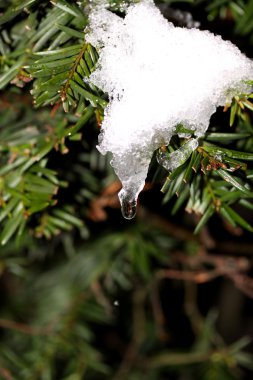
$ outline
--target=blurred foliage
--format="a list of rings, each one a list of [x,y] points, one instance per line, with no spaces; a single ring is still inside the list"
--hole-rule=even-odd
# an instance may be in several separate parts
[[[117,195],[120,186],[109,164],[110,158],[99,155],[95,146],[108,97],[86,80],[94,69],[98,58],[98,52],[84,40],[87,23],[86,1],[57,0],[53,1],[23,0],[0,1],[0,221],[1,225],[0,280],[0,380],[55,380],[108,379],[113,380],[173,380],[252,379],[252,342],[247,336],[252,330],[245,311],[240,311],[240,302],[247,302],[245,296],[253,298],[251,245],[252,231],[253,126],[252,121],[253,95],[239,94],[228,100],[226,107],[215,115],[207,132],[194,152],[190,152],[178,168],[170,174],[153,160],[147,185],[142,195],[136,222],[125,222],[120,216]],[[188,12],[203,26],[220,33],[229,26],[231,40],[240,42],[248,52],[253,46],[253,1],[206,0],[168,1],[163,2],[166,17],[171,9],[181,9],[180,17]],[[181,137],[174,136],[169,147],[160,147],[156,154],[159,162],[165,167],[172,153],[188,142],[192,132],[180,125],[177,130]],[[210,280],[215,280],[213,287],[222,299],[212,301],[213,289],[208,287]],[[121,1],[110,4],[112,10],[121,11]],[[162,203],[157,184],[164,194]],[[231,293],[226,297],[228,282]],[[234,335],[233,326],[238,326]]]
[[[58,260],[45,270],[41,269],[41,262],[39,251],[46,248],[36,247],[36,243],[29,241],[23,241],[23,252],[25,247],[29,249],[26,260],[17,264],[23,269],[16,274],[11,256],[3,251],[2,265],[7,273],[5,283],[12,281],[12,301],[6,305],[0,323],[4,331],[2,342],[0,346],[2,373],[11,373],[9,378],[28,379],[102,379],[139,378],[162,379],[178,371],[188,373],[188,379],[195,379],[197,374],[202,379],[212,379],[214,375],[224,379],[235,379],[234,372],[238,366],[252,368],[252,357],[243,350],[249,343],[248,337],[227,346],[215,330],[217,315],[213,311],[199,324],[195,342],[189,351],[176,351],[169,348],[171,339],[166,331],[167,327],[160,319],[161,312],[157,295],[158,286],[163,277],[161,267],[170,267],[173,260],[173,254],[179,246],[178,241],[161,232],[156,228],[150,229],[150,225],[139,223],[122,231],[108,233],[76,248],[70,235],[63,235],[61,240],[56,243],[53,250],[64,256],[66,247],[69,255],[68,260]],[[112,328],[120,322],[125,324],[125,332],[121,332],[116,340],[117,328],[114,333]],[[125,352],[125,357],[118,369],[116,358],[119,354],[118,350]],[[18,316],[18,320],[12,321],[13,312]],[[122,292],[128,292],[128,301]],[[128,318],[122,322],[126,312]],[[109,341],[107,335],[110,331],[111,335]],[[11,272],[16,276],[9,277]]]

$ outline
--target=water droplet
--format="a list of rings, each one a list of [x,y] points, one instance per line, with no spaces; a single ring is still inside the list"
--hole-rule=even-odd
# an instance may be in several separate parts
[[[121,210],[122,214],[125,219],[131,219],[135,217],[137,208],[137,198],[136,193],[135,193],[130,189],[126,189],[123,187],[119,193],[120,194],[118,194],[121,206]]]
[[[126,201],[128,200],[123,199],[121,203],[121,210],[122,214],[125,219],[131,219],[135,217],[137,208],[137,204],[136,200],[130,201]]]

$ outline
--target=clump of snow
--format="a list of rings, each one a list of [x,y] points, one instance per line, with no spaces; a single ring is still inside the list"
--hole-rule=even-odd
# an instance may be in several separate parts
[[[242,81],[253,78],[253,62],[242,54],[236,46],[207,31],[175,27],[164,18],[152,1],[144,0],[127,8],[125,18],[120,17],[101,6],[94,7],[89,16],[90,28],[86,39],[99,50],[99,59],[97,67],[90,77],[90,81],[109,95],[109,104],[105,111],[98,147],[101,153],[112,152],[112,165],[123,185],[119,197],[122,203],[127,202],[131,204],[135,202],[144,185],[150,161],[154,150],[163,145],[168,145],[177,125],[182,124],[189,129],[194,129],[196,137],[202,136],[208,127],[211,115],[215,112],[217,106],[224,105],[229,93],[232,94],[250,91]],[[181,153],[172,155],[168,169],[177,167],[182,157]],[[195,140],[189,147],[197,148],[197,144]]]

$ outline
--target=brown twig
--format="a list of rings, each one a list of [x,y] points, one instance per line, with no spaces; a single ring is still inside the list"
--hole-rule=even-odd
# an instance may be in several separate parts
[[[228,274],[228,277],[233,281],[234,285],[246,295],[250,298],[252,298],[253,300],[253,279],[248,276],[244,274],[239,273],[235,273],[233,274]]]
[[[11,373],[7,368],[1,367],[0,368],[0,377],[2,376],[4,380],[14,380],[14,379]]]
[[[20,332],[23,333],[31,335],[47,335],[51,334],[52,327],[51,326],[43,327],[35,327],[31,326],[21,323],[17,323],[17,322],[5,319],[0,319],[0,327],[6,329],[15,330]]]
[[[165,317],[163,312],[159,294],[158,285],[156,281],[154,281],[151,288],[150,296],[152,309],[154,317],[154,319],[157,331],[157,334],[160,340],[165,341],[168,339],[168,335],[165,330],[164,328],[165,322]]]
[[[67,80],[61,90],[61,94],[60,94],[62,102],[66,100],[68,90],[70,86],[70,83],[73,77],[82,58],[84,54],[87,49],[88,44],[86,42],[81,49],[79,53],[75,59],[73,64],[69,72]]]
[[[120,206],[117,194],[121,187],[121,185],[119,181],[115,181],[109,185],[104,189],[103,190],[99,196],[91,201],[88,214],[88,218],[95,222],[98,222],[103,221],[107,219],[107,213],[105,209],[107,207],[115,208],[119,208]]]
[[[203,253],[197,255],[191,256],[185,254],[180,251],[176,251],[171,254],[174,261],[189,265],[194,268],[199,268],[203,264],[209,264],[219,268],[222,271],[227,272],[231,272],[246,271],[251,267],[250,262],[247,258],[243,257],[235,257],[227,256],[216,253],[209,254]]]
[[[197,271],[192,271],[169,269],[164,269],[156,272],[155,276],[156,276],[157,280],[161,280],[166,278],[178,280],[188,281],[192,281],[196,283],[203,283],[208,282],[219,276],[223,274],[224,273],[220,273],[220,271],[216,269],[208,271],[209,270]]]
[[[186,255],[181,252],[175,252],[171,254],[174,262],[185,264],[193,270],[164,269],[157,271],[155,275],[156,280],[159,281],[166,278],[177,280],[193,282],[199,284],[208,282],[220,276],[228,277],[233,282],[235,286],[247,295],[248,297],[253,298],[253,279],[246,275],[244,272],[248,271],[251,265],[248,259],[244,257],[234,258],[236,257],[228,257],[216,254],[209,254],[190,256]],[[209,264],[213,266],[211,270],[202,269],[204,264]]]
[[[2,376],[4,380],[14,380],[14,379],[12,375],[8,369],[6,368],[0,367],[0,376]]]
[[[178,239],[181,241],[199,241],[199,237],[197,235],[193,235],[192,232],[171,222],[164,218],[147,210],[147,209],[143,207],[139,207],[139,209],[137,215],[138,218],[145,221],[149,221],[152,225],[156,226],[165,232],[169,235]]]

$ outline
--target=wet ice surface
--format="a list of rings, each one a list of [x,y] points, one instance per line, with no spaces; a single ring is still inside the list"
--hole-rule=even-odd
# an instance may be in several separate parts
[[[209,32],[175,27],[165,19],[151,1],[144,0],[127,8],[125,18],[119,17],[99,5],[90,12],[90,28],[86,40],[98,49],[100,55],[97,67],[90,77],[90,81],[109,95],[109,102],[102,125],[98,148],[101,153],[111,152],[113,157],[111,163],[122,184],[122,189],[119,194],[123,215],[130,220],[135,214],[137,197],[144,185],[150,161],[154,151],[162,145],[168,145],[177,125],[181,122],[187,129],[194,129],[196,137],[202,136],[208,127],[211,116],[219,105],[224,105],[227,99],[234,94],[249,91],[243,80],[253,79],[253,64],[232,43],[222,40],[220,36],[215,36]],[[185,153],[182,148],[178,153],[173,154],[165,167],[170,171],[179,165]],[[186,149],[197,148],[197,139],[192,143],[186,144]]]

